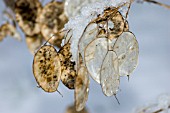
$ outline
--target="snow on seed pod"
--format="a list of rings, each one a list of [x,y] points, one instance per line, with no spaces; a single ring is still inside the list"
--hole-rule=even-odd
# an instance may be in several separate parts
[[[26,42],[28,49],[29,49],[30,53],[34,55],[36,50],[42,45],[43,39],[41,33],[40,33],[38,34],[37,34],[33,36],[26,36]]]
[[[75,62],[72,62],[71,59],[72,54],[70,52],[70,44],[68,43],[66,44],[60,49],[58,53],[59,53],[59,56],[61,64],[61,80],[64,85],[68,88],[70,89],[74,89],[75,80],[77,75],[75,70],[74,68]]]
[[[116,53],[118,57],[119,63],[119,70],[120,70],[119,72],[121,76],[123,76],[130,75],[137,66],[138,60],[139,50],[138,43],[133,33],[129,32],[123,32],[118,38],[116,42],[115,43],[114,48],[113,48]]]
[[[89,90],[89,83],[90,83],[88,74],[87,70],[85,66],[81,66],[78,70],[78,74],[76,78],[75,85],[75,103],[76,109],[77,111],[81,111],[85,106],[86,102],[88,98]]]
[[[0,41],[2,41],[5,37],[10,36],[14,38],[19,41],[21,41],[21,37],[19,33],[17,31],[15,27],[11,24],[7,22],[7,23],[4,24],[0,26]]]
[[[119,88],[119,82],[120,84],[119,80],[120,76],[119,75],[119,68],[118,59],[116,53],[113,51],[108,51],[103,61],[100,72],[100,79],[101,85],[103,92],[106,96],[109,96],[116,95]]]
[[[64,6],[65,10],[65,14],[68,15],[66,16],[70,18],[75,16],[81,13],[80,12],[80,11],[82,7],[87,5],[88,4],[93,3],[98,1],[100,0],[65,0],[65,8]]]
[[[39,0],[17,0],[15,3],[15,12],[16,20],[18,23],[18,24],[23,31],[26,35],[32,36],[40,32],[40,27],[38,23],[37,22],[37,18],[40,13],[42,9],[41,2],[40,4]]]
[[[41,32],[42,34],[46,41],[47,40],[48,40],[50,35],[53,34],[55,34],[55,38],[53,38],[48,42],[59,47],[62,47],[60,46],[64,35],[64,33],[59,33],[59,31],[63,29],[64,25],[68,20],[64,13],[64,3],[62,2],[53,1],[51,2],[50,2],[43,7],[42,11],[39,16],[38,19],[39,24],[40,22],[41,28]]]
[[[60,81],[61,73],[61,66],[59,57],[54,47],[49,45],[44,45],[46,46],[42,46],[36,53],[34,57],[33,66],[33,70],[34,76],[39,86],[46,92],[52,92],[57,91],[58,86]]]

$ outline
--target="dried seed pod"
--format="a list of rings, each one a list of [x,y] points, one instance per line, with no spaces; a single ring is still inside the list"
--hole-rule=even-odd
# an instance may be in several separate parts
[[[127,20],[126,19],[124,26],[124,30],[122,31],[127,32],[129,31],[129,25]]]
[[[71,38],[73,33],[72,30],[69,30],[65,33],[64,42],[63,44],[71,43],[69,42]]]
[[[64,33],[58,33],[62,28],[63,30],[64,25],[68,20],[64,13],[64,3],[62,2],[52,1],[45,5],[42,11],[39,16],[38,20],[41,26],[41,32],[45,39],[46,40],[48,40],[50,35],[53,34],[55,34],[56,37],[51,39],[52,40],[49,40],[50,43],[59,47],[62,47],[60,46],[64,35]]]
[[[68,43],[64,45],[59,51],[59,55],[62,69],[61,74],[61,80],[66,87],[70,89],[74,89],[75,80],[77,75],[76,76],[76,72],[74,68],[75,62],[72,62],[71,59],[72,54],[70,52],[70,44]]]
[[[109,33],[110,34],[112,35],[108,35],[110,36],[107,38],[111,39],[118,38],[122,33],[124,29],[124,20],[120,12],[118,10],[117,12],[114,16],[113,14],[113,18],[112,16],[109,22],[108,20],[109,24],[108,22],[109,26],[108,25]]]
[[[129,32],[123,32],[119,37],[116,42],[114,46],[114,50],[116,53],[118,57],[119,61],[119,70],[120,70],[119,72],[121,76],[123,76],[130,75],[137,66],[138,60],[139,50],[138,43],[133,33]]]
[[[98,38],[96,39],[89,44],[85,50],[85,63],[88,70],[88,71],[93,79],[100,84],[100,72],[102,63],[106,54],[108,49],[107,46],[107,39],[105,38]]]
[[[116,95],[119,88],[119,77],[120,79],[119,72],[119,68],[118,59],[116,53],[112,51],[108,51],[108,52],[105,57],[102,64],[100,74],[100,79],[101,85],[103,92],[106,96],[109,96]]]
[[[81,54],[84,61],[84,51],[87,45],[97,37],[98,32],[97,28],[98,30],[98,27],[96,23],[92,23],[88,25],[83,33],[83,34],[79,41],[79,51]]]
[[[89,90],[89,83],[90,83],[88,74],[87,70],[85,66],[81,66],[78,71],[78,74],[76,78],[75,85],[75,101],[76,111],[81,111],[84,107],[88,98]]]
[[[28,48],[30,52],[30,53],[34,55],[35,54],[35,50],[36,50],[42,45],[43,39],[41,33],[33,36],[26,36],[26,43]]]
[[[19,41],[21,41],[21,37],[19,33],[17,31],[15,27],[7,22],[7,23],[4,24],[0,26],[0,41],[2,41],[5,37],[10,36],[14,38]]]
[[[37,22],[37,18],[40,13],[41,13],[42,7],[40,2],[38,1],[40,0],[17,0],[15,3],[15,8],[16,20],[18,23],[18,24],[26,35],[31,36],[32,36],[39,33],[40,31],[40,27],[38,23]]]
[[[33,66],[33,70],[34,76],[38,84],[44,91],[48,92],[52,92],[57,91],[57,89],[59,84],[61,73],[61,66],[59,57],[54,47],[53,46],[45,45],[46,46],[42,46],[37,52],[34,57]]]

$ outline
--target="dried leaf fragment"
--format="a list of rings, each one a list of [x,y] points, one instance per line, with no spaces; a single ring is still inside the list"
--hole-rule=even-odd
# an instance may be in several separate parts
[[[118,59],[116,53],[113,51],[108,51],[108,53],[106,55],[104,60],[103,61],[101,68],[100,75],[100,79],[101,85],[103,92],[106,96],[109,96],[116,95],[119,88],[119,82],[120,84],[119,80],[120,76],[119,75],[119,70]]]
[[[7,22],[7,23],[4,24],[0,26],[0,41],[2,41],[5,37],[10,36],[14,38],[19,41],[21,41],[21,37],[19,33],[17,31],[15,27]]]
[[[33,70],[34,76],[38,84],[44,91],[48,92],[52,92],[57,91],[57,89],[59,84],[61,73],[61,66],[59,57],[54,47],[53,46],[45,45],[46,46],[42,46],[37,52],[34,57],[33,66]]]
[[[85,66],[81,66],[78,71],[78,74],[76,78],[75,87],[75,103],[76,109],[77,111],[81,111],[85,106],[86,102],[88,98],[89,90],[89,85],[90,81],[89,83],[89,78],[87,70]]]

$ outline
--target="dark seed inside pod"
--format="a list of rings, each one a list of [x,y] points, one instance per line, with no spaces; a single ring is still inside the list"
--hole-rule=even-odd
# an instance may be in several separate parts
[[[61,80],[66,87],[70,89],[74,89],[75,80],[77,75],[76,76],[76,72],[74,68],[75,64],[75,62],[72,62],[71,59],[72,54],[70,52],[70,44],[68,43],[62,47],[59,52],[59,56],[60,58],[62,71],[61,74]]]
[[[33,66],[33,72],[36,80],[38,84],[44,91],[49,92],[53,92],[57,90],[59,84],[61,73],[61,66],[59,57],[54,47],[48,45],[41,47],[37,52],[34,57]]]

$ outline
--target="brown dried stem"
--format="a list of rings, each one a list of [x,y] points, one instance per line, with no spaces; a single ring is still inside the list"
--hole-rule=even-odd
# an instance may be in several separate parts
[[[168,9],[170,9],[170,5],[164,4],[154,0],[144,0],[142,1],[151,3],[164,7]]]

